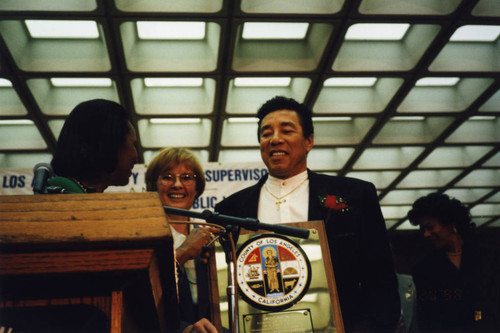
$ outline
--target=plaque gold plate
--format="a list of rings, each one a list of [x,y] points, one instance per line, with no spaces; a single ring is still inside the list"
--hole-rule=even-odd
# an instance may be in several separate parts
[[[245,333],[273,333],[277,332],[286,333],[307,333],[314,332],[310,311],[307,309],[302,310],[297,310],[262,313],[242,315],[244,330]]]

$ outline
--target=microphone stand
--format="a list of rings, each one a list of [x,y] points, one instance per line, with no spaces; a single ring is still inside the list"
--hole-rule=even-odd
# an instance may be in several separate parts
[[[235,262],[235,250],[234,243],[232,238],[232,234],[233,226],[229,225],[225,225],[225,230],[222,237],[220,238],[220,242],[225,253],[225,256],[228,269],[227,274],[228,284],[226,290],[227,297],[228,301],[228,319],[230,332],[235,333],[239,333],[239,318],[238,314],[237,289],[236,273]]]
[[[309,230],[305,229],[282,225],[261,223],[257,219],[251,218],[242,218],[220,214],[209,210],[198,212],[175,208],[173,207],[163,206],[166,213],[177,215],[204,219],[207,222],[224,226],[225,230],[219,239],[226,256],[226,261],[228,268],[228,284],[227,289],[228,309],[228,316],[230,332],[235,333],[239,333],[239,318],[238,313],[237,288],[235,258],[235,249],[232,237],[232,232],[236,226],[242,228],[254,231],[261,229],[287,235],[306,239],[309,238]]]

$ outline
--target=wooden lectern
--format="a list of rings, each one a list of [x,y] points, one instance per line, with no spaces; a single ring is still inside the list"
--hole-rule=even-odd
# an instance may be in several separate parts
[[[107,193],[103,194],[68,194],[44,195],[0,196],[0,326],[14,331],[65,332],[163,332],[178,326],[178,297],[175,270],[173,240],[162,206],[157,193]]]

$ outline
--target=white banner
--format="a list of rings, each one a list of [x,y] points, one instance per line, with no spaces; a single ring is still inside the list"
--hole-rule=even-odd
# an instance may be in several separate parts
[[[203,195],[196,200],[193,205],[193,210],[200,211],[207,209],[213,210],[216,203],[233,193],[256,183],[263,175],[267,174],[267,170],[265,166],[262,162],[236,163],[223,163],[212,162],[210,163],[201,163],[205,173],[206,183],[206,187]],[[0,169],[0,178],[1,182],[0,195],[20,195],[33,194],[32,186],[33,178],[33,170],[21,168],[19,169]],[[145,179],[146,165],[142,164],[137,164],[134,168],[128,185],[120,187],[109,187],[105,192],[146,192]]]

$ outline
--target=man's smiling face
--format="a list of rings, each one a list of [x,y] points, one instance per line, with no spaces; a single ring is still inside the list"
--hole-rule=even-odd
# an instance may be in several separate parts
[[[313,145],[313,135],[305,139],[299,117],[295,111],[283,109],[268,113],[262,120],[259,133],[260,143],[260,148],[262,159],[272,176],[283,179],[289,178],[307,170],[307,154],[311,149]]]

